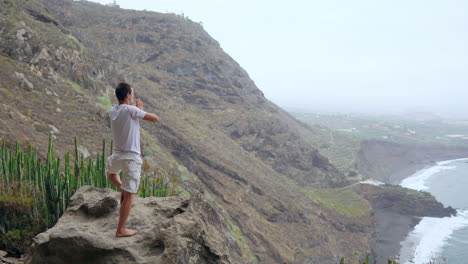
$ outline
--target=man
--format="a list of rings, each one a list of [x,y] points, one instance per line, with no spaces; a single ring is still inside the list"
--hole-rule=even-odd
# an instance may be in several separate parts
[[[141,168],[142,162],[140,148],[140,131],[139,120],[141,119],[153,122],[159,121],[158,116],[154,114],[143,111],[143,103],[138,98],[136,101],[136,107],[132,105],[135,96],[133,88],[128,83],[120,83],[117,87],[115,91],[116,96],[120,105],[113,106],[109,113],[112,134],[114,145],[113,154],[107,158],[107,163],[106,168],[108,172],[107,176],[113,184],[121,190],[121,205],[119,213],[119,221],[116,233],[116,237],[125,237],[135,235],[138,231],[125,228],[125,224],[129,215],[131,209],[134,196],[138,189],[141,175]],[[123,173],[123,177],[121,181],[119,173],[122,169]]]

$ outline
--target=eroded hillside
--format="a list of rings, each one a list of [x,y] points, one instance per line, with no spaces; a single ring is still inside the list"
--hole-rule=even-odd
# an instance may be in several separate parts
[[[145,123],[142,127],[142,143],[143,155],[150,165],[150,170],[161,168],[174,171],[180,178],[182,187],[190,193],[202,192],[228,220],[231,233],[241,249],[245,263],[271,263],[336,262],[342,255],[353,261],[360,257],[359,253],[369,251],[368,240],[371,236],[374,224],[369,203],[352,190],[340,191],[338,198],[329,195],[333,190],[318,191],[317,189],[340,187],[348,184],[347,179],[307,141],[306,136],[313,131],[267,100],[242,68],[220,48],[219,44],[206,33],[200,25],[180,16],[152,12],[124,10],[83,1],[59,0],[1,0],[0,5],[0,107],[0,136],[10,140],[17,140],[39,146],[43,156],[47,145],[47,133],[53,132],[58,152],[62,154],[72,149],[74,136],[78,137],[83,152],[89,151],[91,155],[100,150],[103,138],[111,141],[106,111],[116,102],[112,88],[120,81],[129,82],[135,88],[136,96],[144,102],[146,111],[157,113],[162,120],[156,124]],[[341,210],[350,204],[352,210]]]

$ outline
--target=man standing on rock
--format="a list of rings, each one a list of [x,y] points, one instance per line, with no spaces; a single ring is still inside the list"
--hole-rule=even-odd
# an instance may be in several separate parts
[[[135,96],[133,88],[128,83],[120,83],[117,87],[115,91],[116,96],[120,105],[113,106],[109,113],[112,134],[114,145],[113,154],[107,158],[107,176],[113,184],[121,190],[121,205],[119,213],[119,221],[116,233],[117,237],[134,236],[138,231],[125,228],[125,224],[129,215],[131,209],[134,196],[138,189],[141,176],[141,168],[142,162],[140,148],[140,129],[139,120],[141,119],[153,122],[159,121],[158,116],[154,114],[145,112],[141,100],[136,99],[136,106],[132,105]],[[123,176],[121,181],[119,173],[122,169]]]

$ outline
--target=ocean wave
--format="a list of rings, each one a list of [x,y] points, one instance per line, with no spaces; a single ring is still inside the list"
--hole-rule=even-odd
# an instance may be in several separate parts
[[[449,217],[440,218],[428,217],[424,217],[420,222],[401,244],[402,245],[402,249],[400,253],[402,263],[408,264],[412,263],[417,264],[429,263],[433,259],[438,257],[442,250],[447,240],[455,231],[468,225],[468,210],[457,210],[457,215]]]
[[[455,216],[441,218],[429,217],[422,218],[418,225],[416,225],[413,231],[409,233],[405,240],[400,243],[401,245],[400,257],[401,263],[424,264],[438,258],[449,238],[458,230],[468,226],[468,210],[462,210],[460,208]],[[468,161],[468,158],[455,159],[437,162],[435,166],[430,167],[417,172],[404,180],[400,184],[401,186],[417,190],[426,190],[429,188],[426,184],[428,180],[439,172],[445,170],[453,170],[457,168],[454,163],[462,161]]]
[[[421,191],[422,190],[426,190],[429,188],[426,184],[427,180],[439,172],[445,170],[451,170],[456,169],[456,166],[447,166],[449,164],[460,161],[468,161],[468,158],[459,158],[461,159],[456,159],[437,162],[435,166],[421,170],[412,175],[401,182],[400,185],[404,187]]]

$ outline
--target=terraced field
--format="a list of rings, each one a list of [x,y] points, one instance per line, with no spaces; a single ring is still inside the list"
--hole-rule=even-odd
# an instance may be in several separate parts
[[[350,177],[359,177],[356,171],[354,164],[355,158],[360,148],[360,144],[362,140],[371,139],[375,139],[399,143],[431,145],[435,144],[451,146],[468,146],[468,121],[463,121],[445,120],[434,118],[428,119],[388,116],[373,116],[338,114],[330,114],[294,111],[290,110],[291,114],[298,119],[311,127],[315,133],[310,133],[304,136],[307,140],[323,154],[328,157],[335,167],[336,167],[344,174]]]

